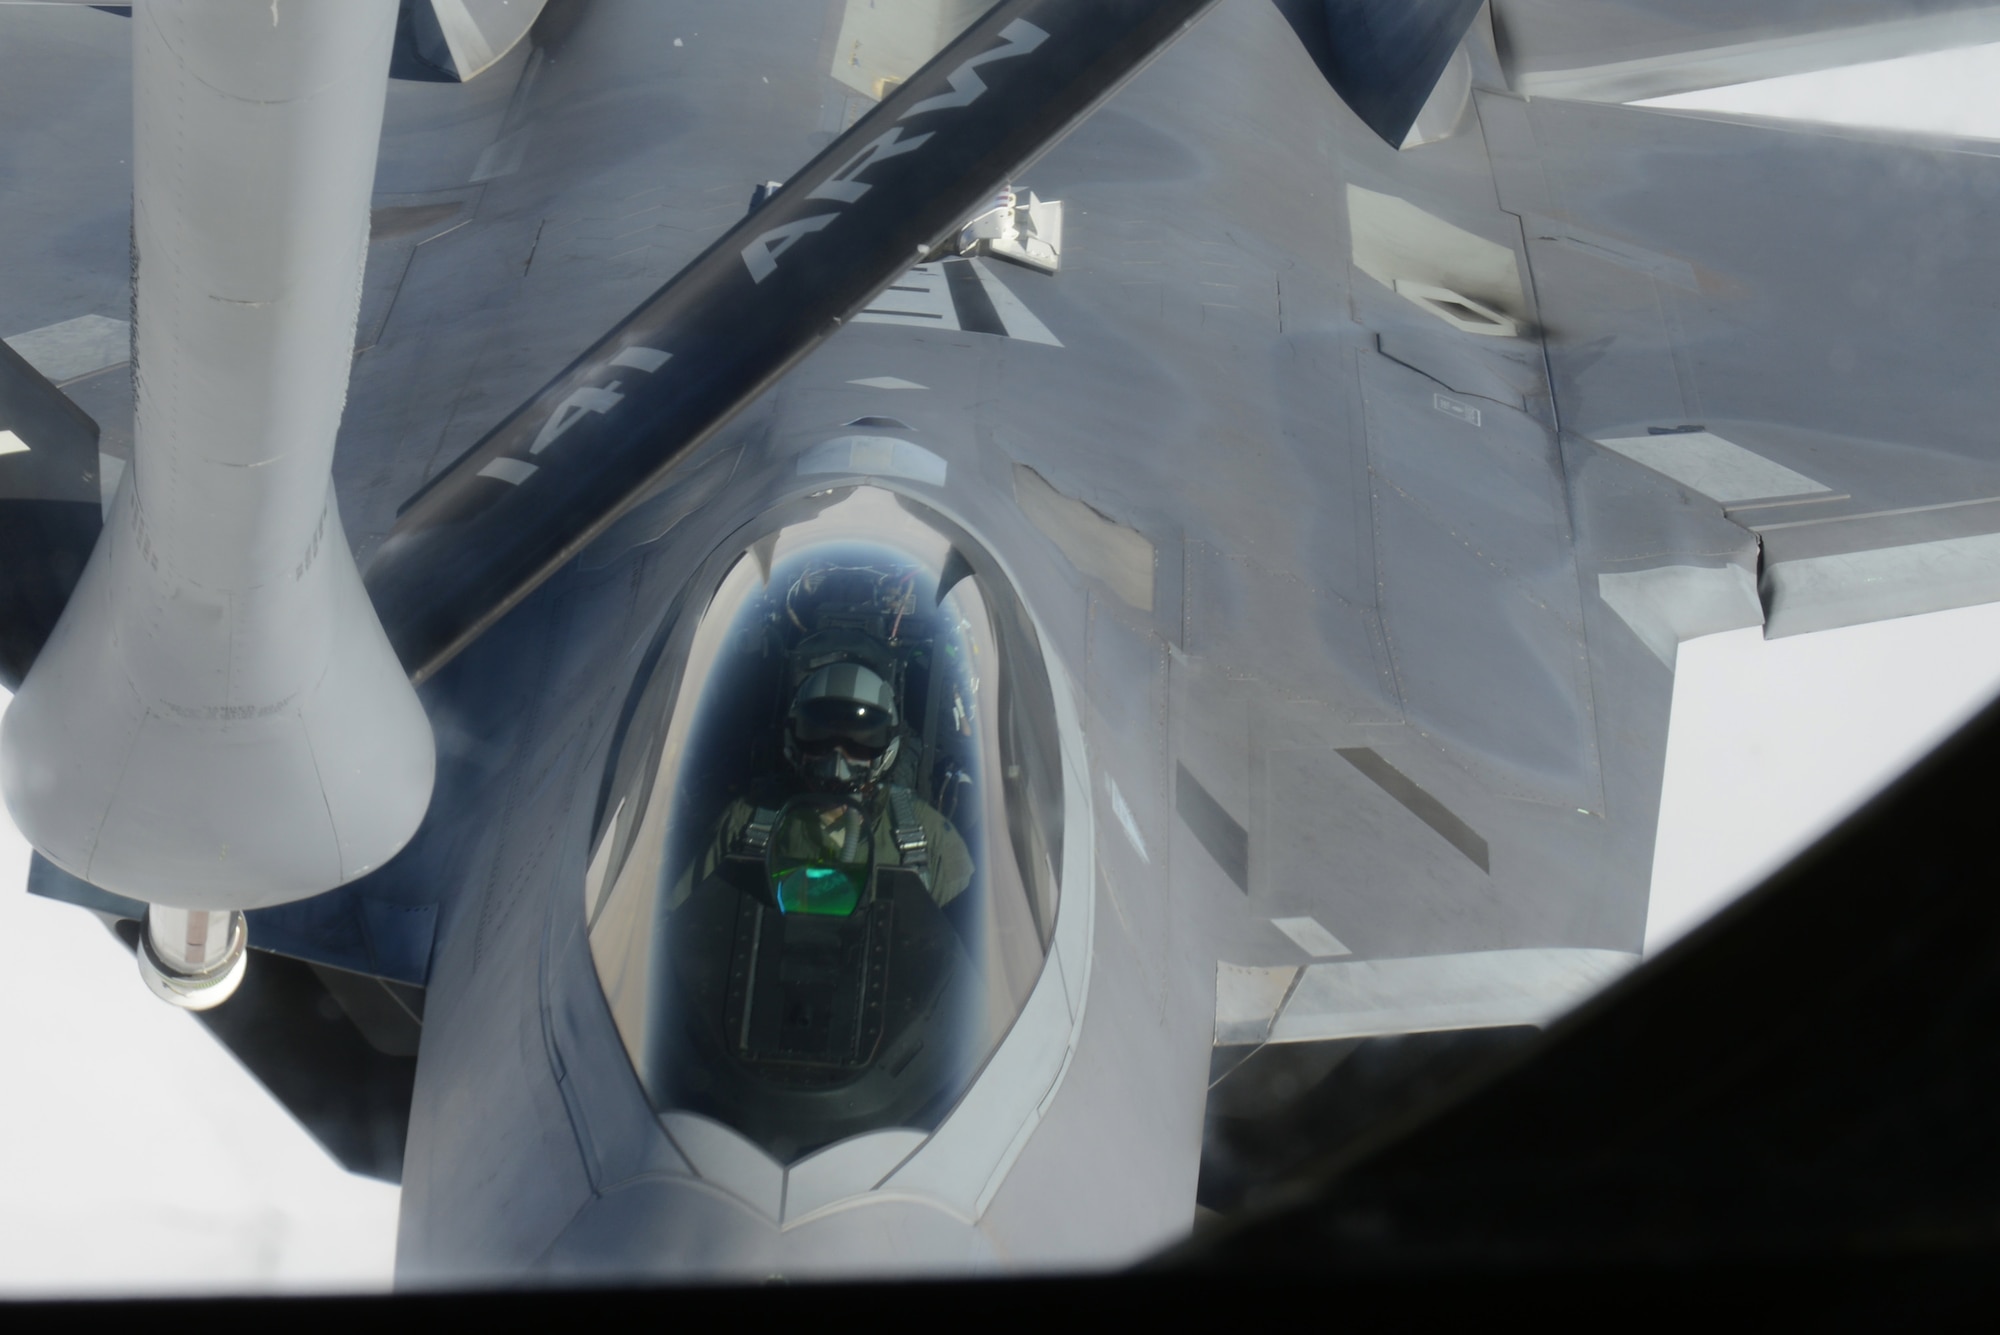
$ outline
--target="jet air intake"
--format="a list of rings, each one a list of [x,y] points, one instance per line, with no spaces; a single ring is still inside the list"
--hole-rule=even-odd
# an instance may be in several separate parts
[[[0,788],[23,834],[56,865],[103,888],[168,909],[204,911],[194,937],[233,941],[224,913],[302,899],[362,875],[395,854],[414,832],[428,804],[436,761],[428,723],[363,590],[336,508],[329,470],[349,371],[397,0],[294,0],[272,7],[222,0],[157,0],[134,10],[134,192],[135,456],[75,592],[8,712],[0,742]],[[168,973],[205,976],[212,961],[187,957],[190,916],[161,917],[154,945]]]

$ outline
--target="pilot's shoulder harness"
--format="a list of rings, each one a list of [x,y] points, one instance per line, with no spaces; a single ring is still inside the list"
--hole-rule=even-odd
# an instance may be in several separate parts
[[[917,816],[913,795],[907,787],[892,785],[887,789],[892,818],[892,836],[901,857],[902,864],[928,874],[929,865],[929,844],[928,835]]]
[[[741,851],[761,856],[766,852],[781,813],[781,808],[759,806],[753,809],[750,818],[738,836],[738,847]]]

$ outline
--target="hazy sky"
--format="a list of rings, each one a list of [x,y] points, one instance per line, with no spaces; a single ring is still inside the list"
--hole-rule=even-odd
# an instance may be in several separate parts
[[[157,1002],[141,985],[130,957],[89,914],[24,894],[27,852],[0,812],[0,938],[7,942],[15,1021],[0,1041],[7,1072],[0,1099],[0,1294],[118,1290],[386,1287],[394,1245],[396,1189],[345,1175],[188,1016]],[[1653,950],[1808,843],[2000,689],[2000,607],[1982,607],[1766,643],[1755,628],[1690,642],[1680,649],[1647,946]],[[1661,104],[2000,137],[2000,45],[1661,100]]]

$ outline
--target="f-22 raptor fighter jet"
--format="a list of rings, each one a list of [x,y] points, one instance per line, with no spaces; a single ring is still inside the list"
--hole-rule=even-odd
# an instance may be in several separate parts
[[[1456,1061],[1533,1030],[1638,960],[1677,644],[1727,627],[1790,634],[2000,598],[2000,393],[1987,363],[2000,283],[1986,220],[2000,189],[1991,148],[1626,107],[1627,98],[1981,39],[2000,33],[2000,8],[1951,0],[772,0],[138,0],[130,6],[0,5],[7,267],[0,281],[0,657],[17,692],[0,746],[6,804],[38,851],[30,888],[115,922],[157,993],[196,1012],[346,1165],[402,1182],[399,1275],[417,1283],[952,1273],[1126,1263],[1259,1190],[1259,1119],[1308,1086],[1323,1100],[1417,1051]]]

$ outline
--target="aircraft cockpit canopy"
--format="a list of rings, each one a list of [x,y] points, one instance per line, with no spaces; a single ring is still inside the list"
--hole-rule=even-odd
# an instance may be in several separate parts
[[[1054,926],[1061,859],[1061,771],[1049,677],[1031,621],[996,563],[955,525],[908,498],[860,485],[800,499],[749,530],[711,561],[667,622],[631,697],[608,764],[584,890],[591,950],[620,1035],[657,1112],[693,1112],[733,1127],[784,1162],[866,1130],[936,1127],[1013,1024],[1045,962]]]

